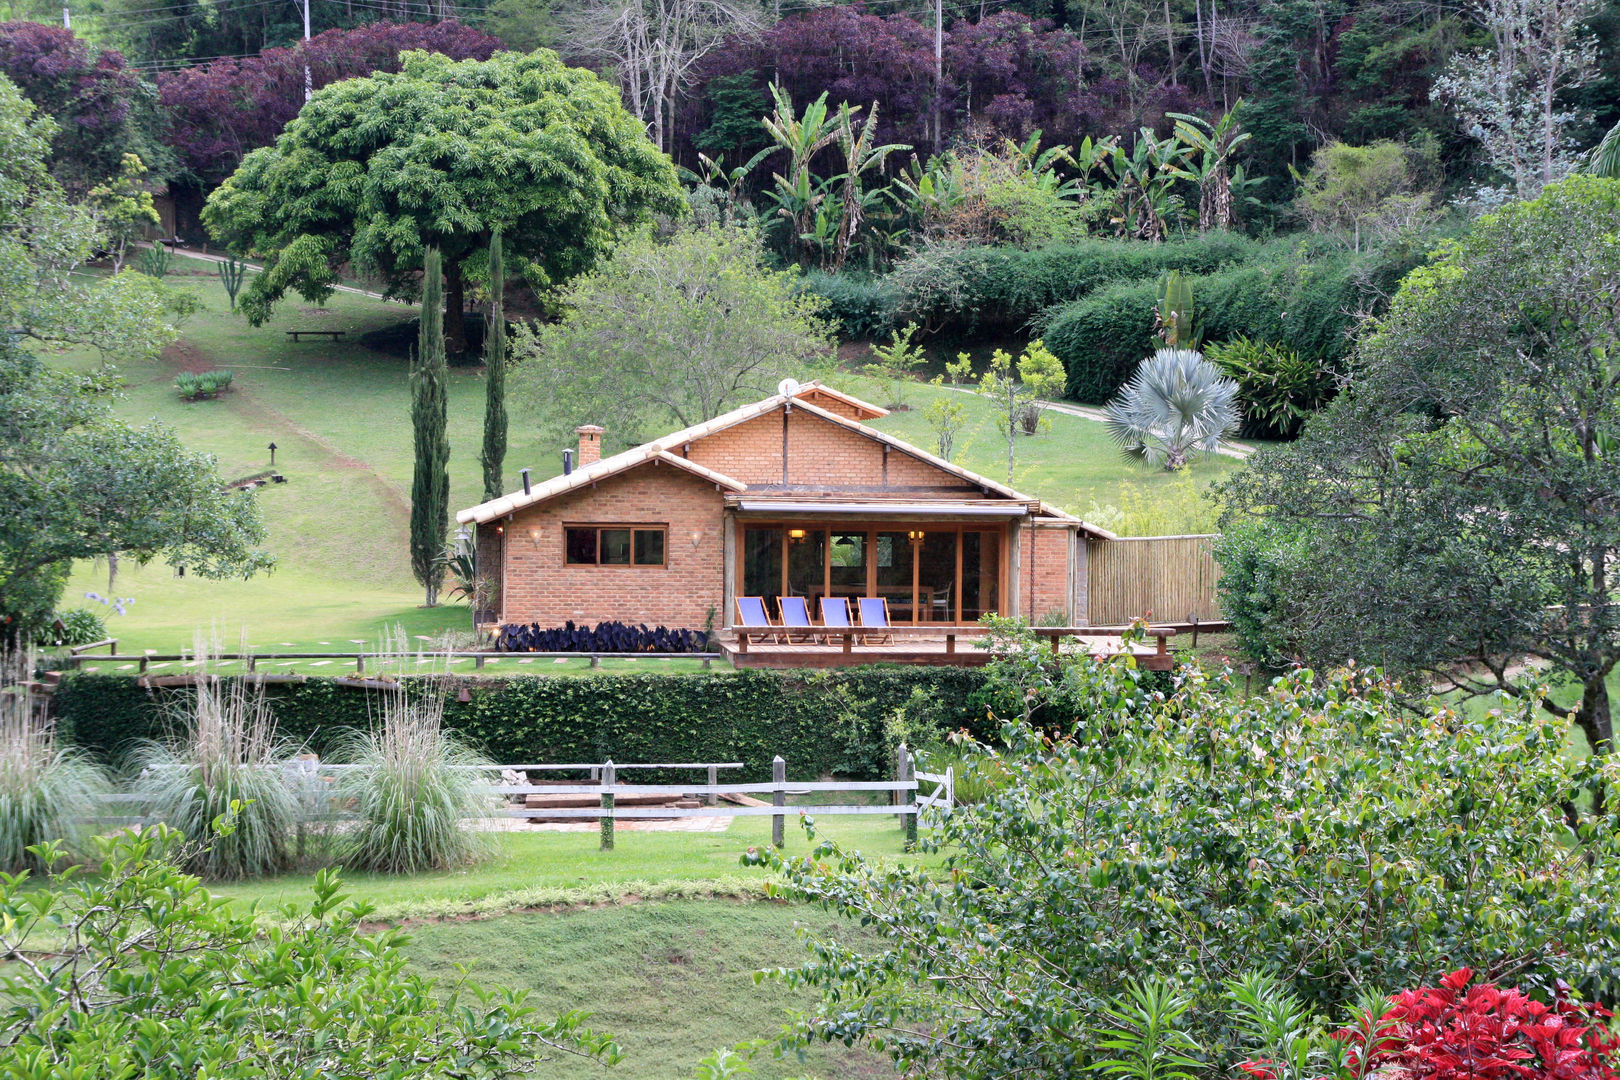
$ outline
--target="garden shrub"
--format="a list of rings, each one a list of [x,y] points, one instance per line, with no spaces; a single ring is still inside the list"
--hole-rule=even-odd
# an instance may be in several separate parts
[[[870,340],[886,336],[895,327],[894,312],[897,296],[894,286],[888,278],[876,278],[854,273],[831,273],[817,270],[804,274],[798,289],[824,299],[826,305],[823,315],[837,326],[839,337],[845,340]]]
[[[873,666],[820,672],[755,670],[693,674],[603,674],[578,677],[535,677],[467,680],[470,701],[447,700],[443,725],[498,763],[590,762],[743,761],[747,769],[728,772],[726,779],[768,780],[772,756],[782,755],[795,779],[838,771],[869,779],[886,778],[893,747],[885,731],[896,710],[908,707],[915,689],[932,701],[937,722],[947,731],[965,727],[987,738],[984,708],[975,696],[985,684],[983,669]],[[128,676],[75,673],[66,677],[52,702],[63,741],[115,762],[139,740],[160,738],[172,728],[174,710],[186,708],[194,689],[144,689]],[[377,693],[319,677],[265,687],[266,698],[282,739],[331,758],[353,730],[368,730],[380,709]],[[835,739],[836,710],[846,705],[853,715]],[[689,771],[670,778],[691,779]]]
[[[1433,986],[1402,991],[1389,997],[1391,1005],[1373,1024],[1379,1036],[1364,1054],[1357,1051],[1354,1028],[1337,1035],[1353,1048],[1348,1063],[1353,1076],[1386,1075],[1422,1077],[1434,1080],[1613,1080],[1620,1078],[1620,1036],[1612,1028],[1612,1011],[1598,1004],[1574,1000],[1563,983],[1552,987],[1551,1001],[1539,1001],[1520,990],[1472,980],[1475,972],[1465,967],[1446,974]],[[1262,1061],[1250,1072],[1260,1080],[1273,1080]]]
[[[1245,653],[1268,668],[1281,669],[1300,654],[1299,644],[1288,628],[1296,624],[1299,593],[1295,586],[1300,574],[1315,573],[1305,538],[1278,523],[1265,520],[1245,521],[1225,530],[1214,540],[1213,553],[1222,571],[1218,584],[1221,609]]]
[[[121,1080],[134,1077],[163,1080],[323,1077],[387,1080],[531,1075],[542,1059],[565,1051],[611,1064],[621,1057],[616,1044],[585,1027],[583,1012],[542,1019],[519,990],[482,990],[460,978],[442,985],[407,968],[404,931],[365,932],[370,906],[348,902],[336,872],[320,871],[307,902],[286,905],[268,925],[254,907],[229,904],[179,869],[180,837],[162,828],[102,837],[88,874],[73,866],[39,881],[0,875],[0,946],[9,961],[0,974],[0,1073],[10,1080]]]
[[[234,376],[230,370],[210,370],[202,372],[182,372],[176,376],[176,389],[182,399],[189,402],[211,399],[230,389]]]
[[[108,635],[105,619],[97,612],[82,607],[56,612],[55,622],[47,636],[50,645],[61,646],[78,646],[106,640]]]
[[[1096,239],[1024,250],[1012,247],[941,243],[923,247],[897,265],[890,277],[896,321],[915,321],[933,333],[948,329],[957,334],[1023,331],[1045,308],[1086,297],[1117,282],[1153,279],[1174,268],[1190,274],[1207,274],[1260,257],[1265,247],[1256,241],[1229,233],[1213,233],[1162,244]]]
[[[264,875],[287,869],[292,860],[287,841],[294,835],[302,807],[282,767],[288,748],[278,736],[274,718],[260,688],[240,679],[202,681],[185,701],[187,720],[179,737],[141,743],[131,749],[139,772],[134,785],[144,812],[178,832],[189,841],[186,857],[187,868],[211,878],[228,880]],[[226,815],[235,818],[232,830],[216,836],[215,823]]]
[[[777,893],[823,904],[872,930],[870,942],[812,937],[804,965],[784,973],[793,984],[819,989],[822,1001],[797,1028],[801,1039],[873,1040],[904,1071],[933,1076],[1072,1076],[1103,1053],[1096,1022],[1106,1004],[1151,979],[1171,979],[1191,1003],[1191,1032],[1221,1062],[1234,1040],[1227,981],[1246,971],[1274,972],[1312,1016],[1343,1015],[1363,987],[1418,986],[1462,964],[1542,987],[1562,979],[1588,1000],[1620,990],[1619,834],[1608,817],[1571,827],[1564,814],[1596,783],[1620,780],[1620,762],[1568,754],[1569,724],[1530,701],[1468,717],[1441,707],[1414,718],[1373,670],[1294,673],[1247,700],[1196,667],[1183,668],[1173,692],[1148,691],[1139,672],[1120,660],[1075,659],[1055,674],[1028,631],[1008,635],[998,681],[1048,708],[1042,725],[1031,724],[1029,704],[1006,720],[992,754],[1007,776],[976,803],[937,818],[922,844],[946,857],[943,869],[874,861],[826,840],[807,859],[752,852],[784,875]]]
[[[443,691],[408,695],[403,686],[383,694],[381,721],[369,731],[355,732],[343,758],[360,767],[345,771],[338,777],[337,794],[340,805],[352,806],[356,821],[341,837],[345,865],[368,872],[401,873],[456,869],[476,862],[490,853],[488,837],[469,827],[471,820],[493,816],[499,801],[487,792],[492,773],[478,768],[492,763],[462,746],[457,738],[443,729]]]
[[[1387,253],[1318,255],[1308,251],[1273,253],[1271,258],[1192,277],[1190,283],[1204,342],[1223,342],[1241,335],[1279,343],[1321,368],[1340,366],[1349,352],[1358,312],[1376,309],[1418,257],[1402,248]],[[1066,394],[1076,400],[1100,404],[1111,399],[1154,347],[1156,287],[1152,280],[1116,283],[1093,294],[1042,312],[1036,324],[1048,346],[1063,361],[1068,374]]]

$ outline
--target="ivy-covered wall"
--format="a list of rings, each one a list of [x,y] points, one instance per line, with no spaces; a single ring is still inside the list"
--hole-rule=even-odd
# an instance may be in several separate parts
[[[726,773],[726,780],[769,779],[772,757],[784,756],[790,777],[802,779],[832,771],[867,779],[885,776],[892,751],[896,710],[903,710],[916,740],[922,726],[989,734],[982,696],[984,669],[871,667],[818,672],[746,671],[736,673],[603,675],[466,681],[453,687],[446,704],[446,724],[501,763],[742,761],[747,769]],[[132,677],[78,674],[67,677],[52,702],[61,738],[115,765],[138,740],[161,738],[186,716],[190,690],[141,688]],[[378,693],[312,677],[301,683],[273,684],[265,688],[282,738],[327,757],[339,754],[346,732],[372,724],[382,712]],[[470,701],[458,701],[461,685],[468,687]]]

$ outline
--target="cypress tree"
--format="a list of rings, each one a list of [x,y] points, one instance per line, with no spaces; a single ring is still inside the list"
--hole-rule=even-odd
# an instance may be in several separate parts
[[[447,416],[447,366],[443,328],[443,286],[440,251],[428,247],[424,257],[419,341],[411,370],[414,465],[410,527],[410,551],[413,574],[425,590],[427,607],[435,607],[444,572],[443,555],[448,526],[449,498]]]
[[[503,494],[502,468],[507,447],[508,418],[505,403],[506,329],[504,317],[504,267],[501,232],[497,228],[493,233],[489,253],[489,266],[491,297],[490,319],[486,339],[486,407],[482,456],[485,501],[495,499]]]

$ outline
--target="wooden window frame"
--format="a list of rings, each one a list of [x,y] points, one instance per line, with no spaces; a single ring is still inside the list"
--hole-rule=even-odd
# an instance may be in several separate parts
[[[618,522],[575,522],[563,524],[561,529],[562,563],[565,569],[642,570],[667,569],[669,556],[669,523],[639,522],[624,523]],[[630,561],[626,563],[605,563],[601,561],[602,545],[600,534],[603,530],[627,530],[631,533],[630,542]],[[592,529],[597,533],[595,546],[597,562],[571,562],[568,557],[568,535],[571,530],[580,530]],[[660,563],[635,563],[635,533],[639,531],[656,531],[663,535],[662,558]]]

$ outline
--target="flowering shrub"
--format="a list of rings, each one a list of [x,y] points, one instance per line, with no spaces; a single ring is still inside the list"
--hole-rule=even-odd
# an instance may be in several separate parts
[[[1611,1027],[1612,1013],[1601,1005],[1572,1001],[1562,983],[1552,1004],[1537,1001],[1518,991],[1483,982],[1470,986],[1474,971],[1463,967],[1444,976],[1437,987],[1424,987],[1395,994],[1378,1024],[1378,1039],[1363,1064],[1360,1051],[1352,1047],[1347,1059],[1354,1075],[1390,1070],[1404,1076],[1442,1080],[1617,1080],[1620,1076],[1620,1038]],[[1353,1039],[1359,1032],[1341,1031],[1340,1038]]]

